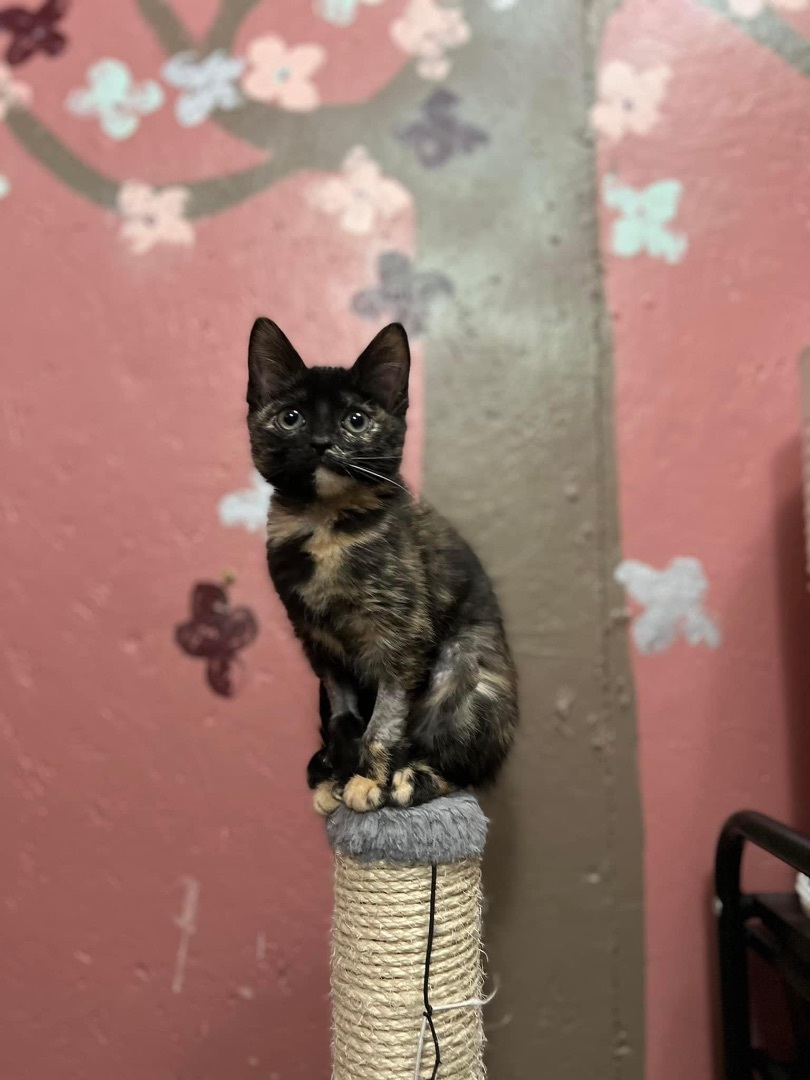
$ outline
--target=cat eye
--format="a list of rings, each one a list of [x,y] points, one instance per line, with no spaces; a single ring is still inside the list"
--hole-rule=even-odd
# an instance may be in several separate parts
[[[296,409],[291,408],[282,411],[278,414],[277,419],[280,426],[285,430],[292,431],[301,427],[305,421],[302,413]]]
[[[367,415],[360,410],[355,409],[347,413],[343,420],[343,426],[351,432],[358,433],[366,430],[369,424],[369,419]]]

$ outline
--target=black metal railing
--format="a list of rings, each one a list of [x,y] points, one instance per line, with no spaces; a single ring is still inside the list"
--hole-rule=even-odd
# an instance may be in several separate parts
[[[787,944],[791,927],[768,898],[741,892],[741,868],[746,843],[752,844],[802,873],[810,875],[810,839],[782,824],[756,812],[744,811],[731,816],[724,826],[717,844],[715,870],[725,1080],[752,1080],[754,1074],[780,1076],[780,1068],[775,1062],[771,1073],[767,1056],[752,1047],[747,949],[753,947],[777,967],[781,967],[781,955],[790,950]],[[770,936],[772,955],[768,956],[759,931],[752,935],[747,925],[753,919],[767,928],[770,915],[772,927],[783,922],[787,932],[781,936],[778,932]],[[805,960],[786,957],[784,962],[802,965]],[[789,901],[797,910],[798,904],[794,897]]]

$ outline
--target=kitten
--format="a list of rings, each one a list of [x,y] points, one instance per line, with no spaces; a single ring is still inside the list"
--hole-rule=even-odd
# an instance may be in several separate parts
[[[248,424],[254,464],[274,489],[268,521],[267,552],[271,578],[321,685],[322,747],[309,763],[308,778],[319,813],[330,814],[342,800],[355,811],[370,811],[384,804],[412,806],[459,788],[482,785],[493,780],[510,747],[517,722],[517,681],[496,598],[486,573],[468,545],[436,511],[411,496],[400,475],[408,403],[409,347],[405,329],[394,323],[379,333],[351,368],[307,367],[278,326],[264,318],[256,320],[249,339]]]

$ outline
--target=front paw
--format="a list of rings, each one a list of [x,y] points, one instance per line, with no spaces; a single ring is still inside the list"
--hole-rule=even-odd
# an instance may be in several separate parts
[[[415,783],[414,769],[408,767],[395,772],[391,782],[390,801],[395,805],[403,808],[410,807],[413,803]]]
[[[340,805],[340,800],[337,794],[338,786],[334,780],[327,780],[318,784],[313,793],[313,806],[316,812],[320,815],[326,817],[330,816]]]
[[[364,813],[378,809],[383,803],[383,788],[373,780],[361,775],[354,775],[349,779],[343,791],[343,802],[355,812]]]

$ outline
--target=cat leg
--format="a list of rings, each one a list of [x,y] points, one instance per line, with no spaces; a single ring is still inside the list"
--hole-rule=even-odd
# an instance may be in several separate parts
[[[349,778],[357,772],[361,753],[362,739],[366,724],[362,717],[356,688],[349,680],[328,672],[324,677],[324,685],[329,701],[331,714],[328,725],[327,748],[334,776],[341,784],[345,784]]]
[[[309,787],[312,791],[321,783],[331,778],[334,772],[327,748],[329,740],[329,723],[331,715],[331,709],[326,689],[321,681],[319,687],[319,707],[320,725],[319,732],[321,740],[321,746],[312,756],[307,767],[307,782]]]
[[[485,786],[494,779],[511,745],[517,720],[517,689],[514,668],[498,627],[479,624],[465,628],[454,638],[443,643],[436,657],[427,690],[415,704],[408,732],[413,760],[424,762],[459,789]]]
[[[390,803],[402,808],[420,805],[439,797],[458,789],[427,763],[415,760],[405,767],[396,771],[393,776],[389,796]]]
[[[360,740],[363,728],[363,722],[360,716],[356,691],[349,681],[340,678],[332,672],[324,672],[321,685],[321,731],[323,746],[311,759],[307,769],[308,783],[313,792],[313,804],[317,813],[327,816],[340,806],[342,783],[355,772],[360,753]]]
[[[383,805],[385,792],[390,778],[392,753],[402,739],[409,708],[409,694],[401,687],[380,685],[373,713],[363,737],[358,771],[347,783],[343,792],[344,803],[357,812],[368,812]]]

